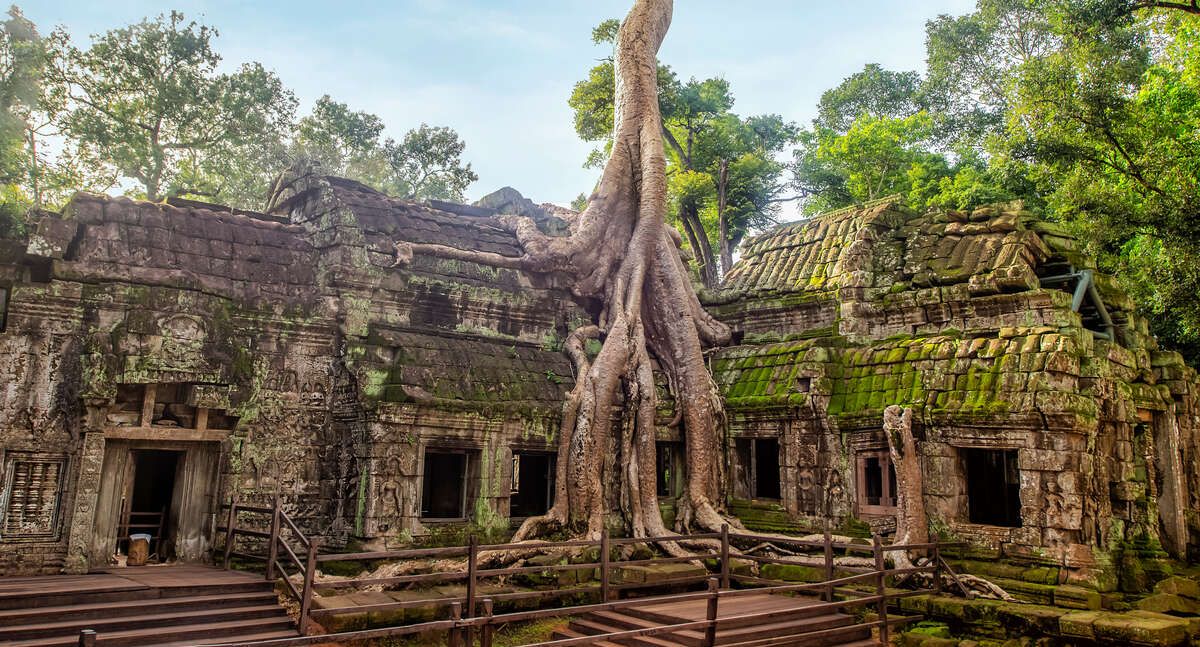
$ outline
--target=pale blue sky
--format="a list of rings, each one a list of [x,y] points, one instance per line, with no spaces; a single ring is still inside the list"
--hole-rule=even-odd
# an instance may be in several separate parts
[[[21,8],[44,31],[63,24],[78,44],[96,33],[174,8],[220,29],[217,48],[229,66],[256,59],[278,73],[299,98],[302,115],[322,93],[381,116],[394,137],[423,122],[455,128],[467,142],[466,156],[481,178],[467,190],[471,200],[504,185],[512,185],[536,201],[567,203],[577,194],[590,191],[598,173],[580,166],[591,146],[576,137],[566,100],[574,83],[605,53],[590,43],[591,28],[605,18],[623,16],[630,0],[406,0],[383,3],[337,2],[251,2],[180,0],[167,4],[142,0],[56,0],[27,2]],[[739,114],[773,112],[807,125],[820,94],[869,62],[895,69],[924,69],[924,22],[938,14],[970,12],[974,0],[868,0],[821,2],[814,0],[680,0],[660,58],[684,77],[723,76],[731,83]]]

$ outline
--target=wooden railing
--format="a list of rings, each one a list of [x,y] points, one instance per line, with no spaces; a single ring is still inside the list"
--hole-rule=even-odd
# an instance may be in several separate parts
[[[877,628],[882,643],[886,645],[890,626],[912,618],[888,619],[888,601],[919,594],[940,593],[943,573],[958,581],[941,556],[941,548],[960,545],[934,542],[904,545],[884,545],[877,534],[871,544],[834,541],[828,531],[820,541],[728,532],[679,536],[681,542],[709,541],[719,545],[719,553],[629,560],[611,560],[613,547],[648,543],[645,538],[610,538],[605,532],[597,541],[529,542],[480,546],[472,535],[467,546],[442,547],[353,553],[318,554],[317,542],[304,536],[276,502],[272,508],[256,508],[230,503],[226,525],[225,566],[233,556],[267,561],[267,578],[281,574],[290,592],[300,601],[299,626],[302,637],[230,644],[221,647],[287,647],[332,642],[390,638],[435,631],[449,631],[451,647],[474,645],[476,636],[481,647],[490,647],[495,629],[504,624],[622,609],[663,602],[663,597],[612,600],[625,590],[708,583],[707,591],[670,595],[671,602],[706,599],[708,617],[704,620],[608,634],[538,643],[538,647],[566,647],[604,640],[656,635],[691,629],[705,631],[705,644],[712,645],[719,623],[769,618],[771,613],[745,615],[717,620],[720,599],[767,593],[817,593],[823,601],[816,607],[837,610],[873,606],[877,619],[859,625]],[[466,557],[466,570],[341,580],[319,583],[325,591],[408,584],[465,583],[465,595],[312,610],[315,573],[320,564],[339,561],[370,561],[433,558]],[[734,552],[732,542],[767,542],[780,546],[822,550],[825,580],[821,582],[794,584],[731,572],[733,558],[767,564],[797,565],[797,561]],[[449,618],[408,625],[313,636],[308,635],[312,623],[347,614],[375,613],[421,607],[447,609]],[[479,595],[480,580],[526,574],[554,574],[584,570],[598,570],[598,585]],[[494,551],[557,549],[566,548],[598,548],[597,560],[575,563],[499,568],[480,568],[480,555]],[[612,581],[613,570],[632,566],[698,562],[716,557],[716,572],[643,582]],[[530,599],[547,600],[560,599],[583,594],[598,594],[599,603],[495,614],[495,604]],[[896,592],[885,588],[886,578],[931,573],[934,587]],[[899,569],[886,567],[886,554],[895,551],[921,551],[929,554],[928,565]],[[238,535],[266,539],[267,556],[233,550]],[[238,528],[238,513],[271,515],[270,531]],[[836,565],[834,551],[871,555],[871,567]],[[302,574],[302,585],[298,588],[279,559],[281,551]],[[299,542],[306,559],[302,560],[283,537],[283,527]],[[734,583],[755,588],[731,589]],[[835,578],[836,571],[852,574]],[[866,590],[853,587],[874,584]]]
[[[277,494],[270,508],[240,505],[235,497],[221,508],[228,510],[224,525],[216,528],[224,537],[222,567],[228,570],[234,557],[265,562],[266,578],[269,582],[281,579],[289,591],[300,603],[298,626],[301,635],[307,635],[311,618],[310,610],[313,594],[313,583],[317,569],[319,540],[307,537],[281,507],[280,499]],[[251,537],[266,542],[266,555],[236,550],[237,537]],[[241,525],[240,515],[268,515],[268,531]],[[289,567],[294,567],[302,582],[299,590],[293,580]]]

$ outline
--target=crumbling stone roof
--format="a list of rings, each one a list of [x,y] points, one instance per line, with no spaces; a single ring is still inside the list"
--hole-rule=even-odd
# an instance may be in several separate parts
[[[362,228],[369,234],[389,236],[391,240],[401,237],[409,242],[435,244],[471,249],[518,257],[522,251],[513,235],[488,223],[486,219],[439,210],[420,203],[389,196],[352,180],[327,176],[327,181],[335,198],[355,213]]]
[[[314,283],[315,252],[299,226],[281,223],[272,219],[200,206],[184,207],[77,192],[62,213],[37,212],[26,247],[26,254],[58,262],[56,273],[59,277],[119,280],[194,289],[224,296],[241,298],[261,294],[300,299]]]
[[[746,240],[742,246],[741,258],[730,271],[723,285],[728,289],[749,292],[782,291],[824,291],[839,288],[839,262],[856,233],[882,219],[889,218],[893,221],[903,217],[894,201],[886,201],[868,208],[848,208],[787,224]]]
[[[871,287],[853,279],[854,274],[870,270],[877,278],[893,278],[904,287],[924,287],[971,283],[973,293],[1008,291],[1036,288],[1035,266],[1052,252],[1027,224],[1034,216],[1020,209],[982,208],[970,213],[951,211],[916,214],[901,207],[896,199],[886,199],[877,203],[839,210],[780,227],[748,240],[744,245],[741,260],[731,269],[724,286],[729,289],[749,293],[778,292],[825,292],[848,286]],[[863,261],[864,250],[870,248],[870,261]]]
[[[911,406],[933,415],[982,417],[1028,415],[1097,417],[1096,402],[1081,375],[1104,373],[1129,384],[1138,406],[1159,410],[1187,388],[1194,375],[1174,353],[1161,352],[1133,303],[1111,276],[1089,274],[1116,326],[1114,339],[1096,338],[1086,329],[1068,291],[1042,286],[1038,273],[1047,262],[1056,268],[1068,262],[1078,269],[1095,268],[1070,235],[1056,225],[1039,221],[1018,204],[983,207],[970,212],[936,211],[921,216],[885,202],[841,210],[777,228],[747,241],[742,258],[729,274],[723,301],[713,309],[747,334],[743,344],[715,352],[712,369],[731,410],[805,405],[818,396],[830,417],[876,416],[887,405]],[[755,320],[775,311],[789,312],[791,319],[772,319],[764,331]],[[1153,384],[1153,373],[1178,377],[1174,390]]]

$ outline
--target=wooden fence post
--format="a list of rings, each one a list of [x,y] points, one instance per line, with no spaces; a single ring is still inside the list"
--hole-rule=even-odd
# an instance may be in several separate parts
[[[492,623],[492,617],[494,613],[494,607],[492,599],[486,598],[482,600],[483,616],[487,619],[487,623],[482,626],[480,640],[480,647],[492,647],[494,627]]]
[[[876,579],[877,583],[876,588],[877,595],[880,599],[877,604],[877,612],[879,623],[879,642],[886,646],[889,642],[889,629],[887,617],[887,603],[885,585],[886,572],[885,563],[885,558],[881,541],[880,535],[873,534],[873,551],[876,571],[877,575]]]
[[[600,542],[600,580],[601,602],[606,602],[609,600],[610,588],[610,549],[608,528],[602,530]]]
[[[834,585],[831,583],[834,578],[834,564],[832,538],[831,532],[827,526],[824,532],[824,576],[827,583],[824,593],[824,598],[826,602],[832,602],[834,598]]]
[[[276,564],[278,556],[278,546],[280,530],[280,498],[278,490],[273,500],[268,553],[266,579],[273,582],[276,578]]]
[[[236,493],[231,495],[230,502],[229,512],[226,523],[226,531],[223,560],[223,568],[229,571],[231,560],[231,556],[235,534],[234,532],[236,520],[237,496]]]
[[[942,561],[940,553],[940,544],[935,543],[932,550],[932,557],[934,565],[934,569],[933,578],[934,578],[933,587],[936,594],[940,595],[942,592]]]
[[[299,630],[302,635],[308,635],[309,613],[311,607],[315,574],[318,565],[317,558],[319,540],[313,536],[309,542],[305,567],[299,614]]]
[[[455,621],[455,626],[449,630],[448,639],[448,643],[449,647],[462,647],[462,643],[458,625],[462,618],[462,602],[455,601],[451,603],[451,619]]]
[[[729,528],[728,524],[722,524],[721,531],[720,581],[721,588],[726,589],[730,588],[730,555]]]
[[[467,598],[463,618],[475,618],[477,587],[477,567],[478,543],[477,536],[472,533],[469,537],[468,554],[468,571]],[[473,627],[469,626],[464,631],[467,647],[473,645]]]
[[[89,629],[84,629],[80,631],[78,642],[78,647],[95,647],[97,639],[97,635],[96,631]]]
[[[703,646],[707,647],[713,647],[716,643],[717,623],[719,595],[719,581],[715,578],[708,579],[708,593],[706,615],[706,620],[709,622],[705,629]]]

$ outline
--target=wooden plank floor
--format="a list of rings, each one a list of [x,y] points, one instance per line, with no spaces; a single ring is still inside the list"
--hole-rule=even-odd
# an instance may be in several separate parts
[[[225,571],[210,567],[194,565],[163,565],[124,568],[98,571],[83,575],[55,575],[24,577],[0,577],[0,598],[54,594],[129,591],[150,588],[167,588],[214,584],[231,584],[262,580],[261,576],[234,571]]]
[[[819,604],[820,600],[816,598],[794,597],[762,593],[732,597],[723,597],[718,604],[718,620],[731,618],[742,615],[773,612],[792,612],[804,607]],[[662,616],[665,624],[668,619],[679,623],[703,620],[707,617],[707,599],[694,599],[675,602],[669,601],[637,607],[640,611]]]

